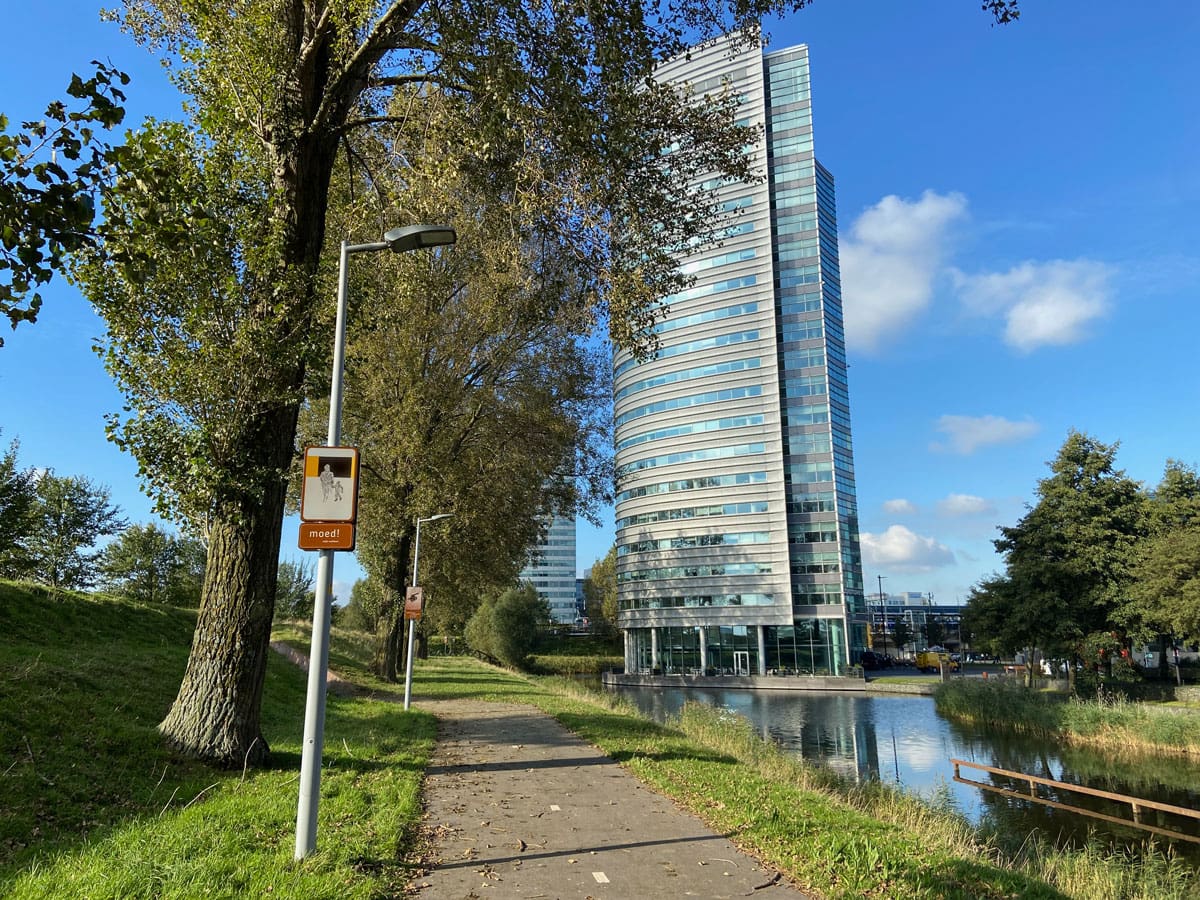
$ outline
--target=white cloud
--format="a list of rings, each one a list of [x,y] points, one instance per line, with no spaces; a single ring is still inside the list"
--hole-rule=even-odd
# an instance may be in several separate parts
[[[840,263],[847,344],[856,349],[874,350],[887,339],[897,336],[928,306],[932,296],[933,280],[942,267],[948,225],[966,215],[967,199],[957,192],[943,196],[927,189],[916,202],[889,195],[861,214],[840,242]]]
[[[981,497],[965,494],[952,493],[938,503],[938,509],[943,515],[956,517],[963,516],[971,516],[991,514],[995,512],[995,508],[991,502]]]
[[[1003,273],[968,275],[955,270],[954,275],[960,298],[969,311],[981,316],[1002,316],[1006,321],[1005,342],[1023,352],[1029,352],[1041,346],[1076,343],[1087,336],[1089,324],[1107,314],[1111,292],[1109,281],[1115,270],[1105,264],[1087,260],[1054,260],[1046,262],[1026,262]]]
[[[883,534],[861,533],[860,538],[864,562],[875,566],[888,568],[897,571],[925,571],[955,563],[954,554],[949,548],[932,538],[920,536],[902,525],[892,525]]]
[[[884,511],[894,515],[911,515],[917,513],[917,506],[908,500],[900,498],[885,501],[882,505]]]
[[[931,449],[968,455],[983,447],[994,445],[1013,443],[1023,440],[1038,432],[1039,426],[1031,420],[1016,422],[997,416],[990,415],[979,417],[952,415],[942,415],[938,421],[936,430],[949,436],[949,447],[936,442],[931,444]]]

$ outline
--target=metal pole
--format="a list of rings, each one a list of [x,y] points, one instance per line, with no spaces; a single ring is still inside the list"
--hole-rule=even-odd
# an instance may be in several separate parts
[[[301,860],[315,851],[320,785],[320,761],[322,757],[326,699],[333,570],[333,550],[322,550],[319,555],[309,667],[294,859]],[[347,263],[350,246],[343,240],[340,249],[336,323],[327,446],[336,446],[340,440],[347,297]]]
[[[415,625],[415,619],[409,619],[408,624],[404,703],[403,709],[407,711],[410,707],[412,683]],[[416,524],[416,531],[414,547],[412,586],[417,586],[420,532],[422,519],[418,518]]]

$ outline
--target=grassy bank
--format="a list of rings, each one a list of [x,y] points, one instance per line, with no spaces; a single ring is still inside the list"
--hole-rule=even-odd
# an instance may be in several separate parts
[[[190,612],[75,596],[52,602],[22,589],[0,588],[0,745],[5,770],[0,785],[0,895],[20,897],[229,897],[342,898],[396,896],[407,881],[411,830],[419,818],[419,782],[431,748],[435,723],[419,706],[430,697],[463,697],[532,704],[551,714],[635,773],[822,897],[989,898],[1012,897],[1185,898],[1200,892],[1194,873],[1178,865],[1105,858],[1096,853],[1062,854],[1029,840],[1018,850],[984,843],[959,818],[878,786],[857,787],[801,763],[758,739],[741,720],[691,707],[674,728],[656,725],[566,679],[521,677],[459,657],[420,662],[415,677],[416,711],[406,714],[394,703],[330,696],[318,852],[300,865],[291,862],[305,678],[280,658],[271,660],[264,702],[264,731],[273,749],[271,766],[259,771],[216,772],[165,753],[153,728],[171,701],[185,662],[193,618]],[[333,656],[354,680],[388,692],[363,672],[363,642],[352,633],[335,633]],[[306,648],[305,628],[283,628],[276,634]]]
[[[330,696],[317,854],[299,866],[292,862],[305,686],[303,673],[271,654],[263,704],[263,730],[272,750],[270,765],[259,771],[216,771],[170,754],[161,746],[155,727],[172,701],[183,671],[194,622],[194,612],[72,595],[54,601],[26,588],[0,584],[0,858],[0,895],[7,897],[173,898],[222,897],[367,898],[400,890],[408,871],[394,851],[419,813],[419,781],[433,743],[435,723],[426,713],[404,714],[396,704]]]
[[[1123,701],[1085,701],[1027,689],[1013,679],[980,680],[957,679],[937,687],[934,698],[938,711],[944,715],[990,727],[1055,737],[1120,753],[1128,752],[1200,756],[1200,717],[1186,710],[1173,710],[1149,704]]]

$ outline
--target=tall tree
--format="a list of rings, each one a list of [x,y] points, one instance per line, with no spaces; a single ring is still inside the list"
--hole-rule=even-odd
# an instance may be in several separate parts
[[[26,565],[25,542],[33,526],[32,513],[36,500],[36,480],[31,470],[19,468],[18,459],[19,442],[14,439],[0,457],[0,573],[12,577],[18,577],[23,574]]]
[[[471,104],[440,92],[426,92],[421,107],[380,153],[360,147],[360,160],[370,160],[376,195],[403,179],[396,218],[444,222],[457,228],[455,250],[435,258],[413,256],[373,259],[356,280],[355,326],[348,346],[344,436],[363,451],[360,510],[360,556],[391,598],[400,598],[411,577],[411,548],[417,516],[452,512],[454,518],[424,532],[421,581],[439,587],[435,618],[448,625],[446,597],[471,598],[469,609],[454,608],[463,623],[478,600],[480,584],[511,585],[548,512],[573,515],[609,485],[608,407],[610,396],[607,359],[583,346],[596,324],[586,296],[594,287],[593,273],[558,236],[541,228],[562,194],[544,190],[551,177],[532,156],[513,175],[497,172],[480,184],[468,172],[479,160],[461,153],[461,122],[473,117]],[[385,607],[381,675],[394,679],[402,625],[398,603]],[[309,428],[314,439],[323,431],[323,403]],[[388,166],[388,158],[413,160],[400,171]]]
[[[615,630],[617,621],[618,606],[617,602],[616,557],[616,548],[614,544],[603,558],[594,563],[584,581],[583,588],[587,612],[590,624],[593,628]]]
[[[1167,460],[1163,478],[1149,500],[1150,533],[1137,549],[1127,603],[1120,612],[1122,621],[1141,636],[1158,638],[1160,667],[1165,674],[1170,636],[1175,635],[1192,640],[1200,639],[1200,479],[1194,467],[1175,460]]]
[[[1139,485],[1114,466],[1117,444],[1106,445],[1083,433],[1072,431],[1050,465],[1052,474],[1038,482],[1038,501],[1014,527],[1000,527],[1001,537],[993,543],[1006,560],[1006,575],[988,582],[973,592],[969,607],[988,606],[986,613],[974,608],[968,620],[976,632],[980,621],[1010,620],[1003,630],[1005,646],[1037,647],[1049,656],[1073,658],[1079,655],[1086,637],[1114,627],[1114,615],[1130,584],[1130,566],[1136,545],[1146,531],[1145,500]]]
[[[202,542],[190,535],[169,533],[152,523],[146,526],[134,525],[124,529],[116,539],[105,547],[99,559],[100,572],[109,590],[149,602],[158,602],[195,607],[198,603],[203,582],[205,551]]]
[[[35,523],[26,543],[30,575],[54,590],[65,588],[79,589],[93,586],[99,574],[98,562],[101,552],[93,546],[99,538],[118,534],[127,524],[116,507],[111,504],[109,489],[82,477],[60,477],[46,471],[37,479],[37,497],[32,513]]]
[[[299,562],[288,560],[283,561],[279,564],[277,581],[277,592],[275,610],[277,616],[291,618],[311,618],[315,599],[315,568],[310,560],[302,558]]]
[[[106,348],[110,368],[129,397],[130,417],[112,424],[113,437],[137,456],[153,491],[203,525],[210,557],[196,635],[177,699],[160,727],[168,742],[182,751],[231,765],[257,761],[266,750],[258,724],[286,481],[307,369],[326,360],[328,295],[321,280],[330,185],[340,148],[352,146],[355,134],[396,118],[390,101],[397,86],[437,86],[474,97],[479,113],[459,135],[476,149],[478,178],[520,167],[530,155],[546,160],[562,198],[543,229],[575,236],[571,251],[590,264],[595,280],[588,302],[609,315],[614,336],[632,346],[656,314],[653,299],[687,284],[670,249],[712,237],[707,200],[687,190],[692,176],[703,171],[749,176],[733,97],[688,98],[652,81],[655,63],[717,32],[737,28],[753,40],[761,14],[802,8],[808,0],[579,6],[537,0],[432,4],[417,0],[360,3],[349,0],[246,0],[235,7],[213,0],[127,0],[117,18],[139,39],[172,55],[174,72],[194,117],[188,128],[151,124],[112,157],[123,176],[106,202],[100,244],[80,275],[110,327]],[[1014,17],[1014,0],[987,0],[984,4],[1000,22]],[[347,236],[373,239],[379,232],[364,227]],[[670,168],[658,163],[672,149]]]

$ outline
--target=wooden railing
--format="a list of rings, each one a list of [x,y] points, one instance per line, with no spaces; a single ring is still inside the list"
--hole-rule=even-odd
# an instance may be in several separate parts
[[[1200,837],[1141,822],[1144,810],[1154,810],[1200,821],[1200,811],[1150,800],[1143,799],[962,760],[951,758],[950,761],[954,767],[954,781],[1010,797],[1025,800],[1114,823],[1142,829],[1171,839],[1200,843]],[[1093,796],[1129,805],[1134,818],[1129,819],[1059,802],[1038,796],[1037,785],[1043,785],[1063,791]],[[1029,794],[961,777],[960,767],[975,769],[1028,783]]]

